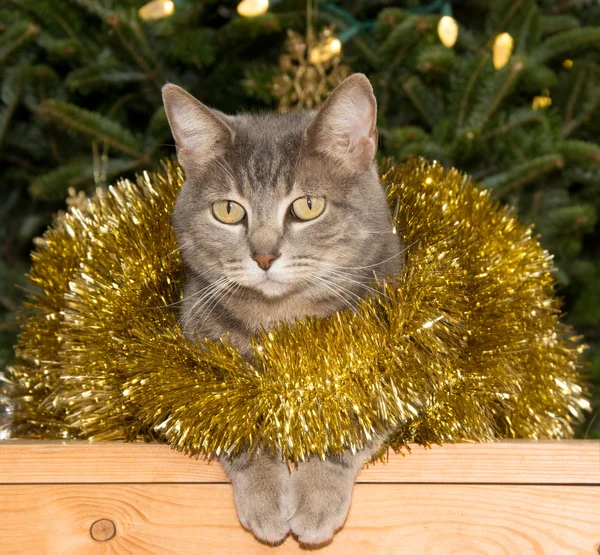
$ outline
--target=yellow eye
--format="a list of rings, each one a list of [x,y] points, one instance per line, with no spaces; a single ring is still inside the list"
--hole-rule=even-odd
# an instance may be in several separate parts
[[[215,201],[212,206],[213,213],[216,219],[227,224],[236,224],[243,220],[246,213],[243,207],[235,201],[227,200],[220,201]]]
[[[316,197],[306,196],[295,200],[291,206],[291,211],[293,215],[302,220],[312,220],[319,216],[323,211],[325,207],[325,199],[322,197]]]

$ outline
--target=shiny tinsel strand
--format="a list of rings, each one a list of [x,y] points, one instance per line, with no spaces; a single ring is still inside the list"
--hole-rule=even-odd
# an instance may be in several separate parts
[[[170,223],[172,206],[182,181],[181,169],[167,161],[160,172],[142,175],[136,183],[125,180],[58,218],[34,253],[30,281],[36,289],[30,294],[17,350],[19,360],[4,378],[4,401],[13,413],[12,436],[166,441],[175,448],[197,454],[232,454],[263,445],[291,460],[361,448],[379,431],[395,429],[389,444],[397,450],[411,441],[423,444],[468,440],[485,441],[506,437],[568,438],[589,406],[579,373],[580,340],[559,322],[559,304],[553,295],[552,258],[508,210],[458,172],[417,159],[383,173],[396,228],[407,246],[407,265],[395,289],[381,284],[382,295],[362,301],[356,314],[349,311],[276,328],[255,338],[252,363],[225,343],[190,344],[183,336],[172,304],[181,298],[181,261]]]

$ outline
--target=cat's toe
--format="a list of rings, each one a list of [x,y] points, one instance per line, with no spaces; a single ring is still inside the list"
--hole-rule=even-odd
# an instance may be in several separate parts
[[[245,512],[242,516],[241,511],[238,511],[241,524],[244,528],[252,533],[258,541],[271,545],[277,545],[283,542],[288,535],[290,531],[289,523],[281,518],[277,516],[258,510]]]
[[[348,497],[333,505],[309,506],[305,506],[298,509],[289,520],[289,524],[291,531],[297,539],[300,544],[312,547],[321,546],[330,542],[337,531],[341,529],[347,517],[350,505],[350,495]]]

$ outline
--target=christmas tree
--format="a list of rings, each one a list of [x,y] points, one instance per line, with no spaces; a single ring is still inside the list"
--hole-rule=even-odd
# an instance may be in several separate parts
[[[23,283],[33,239],[42,233],[55,211],[77,202],[80,192],[89,193],[119,177],[152,168],[162,157],[173,154],[174,147],[160,99],[160,87],[167,81],[179,84],[207,104],[225,112],[266,109],[286,110],[317,105],[336,82],[349,72],[364,72],[372,81],[379,104],[380,155],[400,161],[417,154],[463,170],[515,207],[523,221],[533,224],[558,265],[557,281],[569,320],[589,343],[588,362],[597,406],[600,399],[600,260],[598,249],[597,211],[600,204],[600,148],[595,131],[600,127],[600,5],[564,0],[463,0],[403,1],[396,5],[350,1],[311,3],[307,6],[286,0],[263,4],[246,0],[239,6],[230,2],[118,0],[67,0],[58,7],[54,0],[8,0],[0,9],[0,71],[2,76],[0,115],[0,242],[3,251],[0,260],[0,365],[10,363],[17,330],[14,314],[22,299],[17,285]],[[600,438],[600,418],[579,432]]]

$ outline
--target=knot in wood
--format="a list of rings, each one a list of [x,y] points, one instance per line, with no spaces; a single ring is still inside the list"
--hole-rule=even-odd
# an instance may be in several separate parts
[[[111,540],[116,534],[116,527],[113,521],[108,519],[101,519],[96,521],[91,525],[90,530],[90,534],[93,539],[97,541],[103,542]]]

